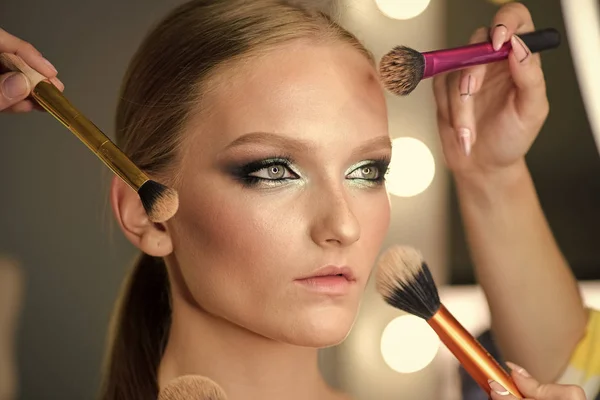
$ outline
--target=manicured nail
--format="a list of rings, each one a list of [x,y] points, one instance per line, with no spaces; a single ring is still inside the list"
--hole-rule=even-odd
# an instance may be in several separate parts
[[[46,65],[52,69],[55,74],[57,73],[57,70],[47,59],[43,58],[42,59]]]
[[[502,396],[506,396],[510,394],[511,393],[502,386],[502,385],[495,381],[489,379],[488,383],[491,389],[498,394]]]
[[[467,75],[462,77],[461,79],[459,88],[460,92],[461,99],[463,102],[469,99],[472,94],[474,87],[475,81],[474,77],[470,74]]]
[[[25,76],[21,73],[12,73],[5,79],[2,85],[2,93],[4,97],[10,100],[17,98],[22,97],[28,94],[29,89],[29,85],[28,81]]]
[[[529,378],[531,378],[531,375],[522,367],[521,367],[518,365],[511,362],[506,362],[510,369],[515,371],[524,377]]]
[[[471,151],[472,141],[471,131],[469,129],[465,128],[460,128],[458,132],[459,136],[459,141],[462,149],[465,156],[469,156]]]
[[[492,36],[492,43],[494,50],[498,51],[502,46],[506,40],[506,35],[507,37],[508,30],[506,26],[502,24],[497,24],[494,29]]]
[[[54,84],[59,90],[63,90],[65,86],[64,85],[57,77],[52,77],[54,78],[50,78],[50,82]]]
[[[511,38],[511,44],[514,52],[517,59],[521,63],[527,59],[529,58],[530,52],[526,45],[524,43],[518,36],[514,35]]]

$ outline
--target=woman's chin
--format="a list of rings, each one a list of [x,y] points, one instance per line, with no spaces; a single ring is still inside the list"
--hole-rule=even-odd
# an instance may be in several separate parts
[[[354,314],[340,312],[336,315],[332,315],[328,317],[322,315],[318,318],[310,318],[293,325],[293,329],[287,332],[283,341],[297,346],[319,348],[324,348],[337,345],[344,341],[350,332],[354,322],[355,316]]]

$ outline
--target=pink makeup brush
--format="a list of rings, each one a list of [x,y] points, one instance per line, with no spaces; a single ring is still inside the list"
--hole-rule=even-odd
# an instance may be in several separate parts
[[[438,74],[461,69],[472,66],[491,63],[503,60],[507,58],[512,47],[509,40],[497,52],[493,49],[491,41],[453,48],[421,53],[405,46],[397,46],[381,58],[379,69],[380,75],[385,87],[391,92],[400,96],[407,95],[414,90],[420,81]],[[559,32],[554,27],[523,34],[517,35],[527,46],[530,51],[534,53],[558,47],[561,41]]]

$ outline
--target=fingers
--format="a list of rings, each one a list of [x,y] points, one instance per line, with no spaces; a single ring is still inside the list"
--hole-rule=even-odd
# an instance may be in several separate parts
[[[460,152],[466,157],[470,155],[472,146],[475,142],[476,136],[476,129],[475,110],[473,98],[476,88],[478,84],[475,77],[470,74],[464,74],[455,73],[449,75],[447,79],[447,89],[449,121],[454,131],[454,138],[455,144]]]
[[[433,89],[438,113],[438,117],[444,121],[449,120],[447,94],[447,85],[446,81],[448,74],[439,74],[433,77]]]
[[[26,112],[34,110],[44,110],[41,107],[32,101],[26,99],[31,91],[30,85],[28,80],[22,73],[16,72],[10,72],[0,76],[0,111],[13,112]],[[60,90],[64,91],[64,85],[58,78],[54,77],[49,80]]]
[[[480,88],[485,77],[486,65],[480,65],[449,74],[435,76],[433,86],[437,104],[439,117],[453,128],[454,135],[443,134],[441,139],[445,148],[449,149],[454,153],[461,153],[465,156],[469,156],[476,137],[474,103],[472,97]],[[487,41],[488,29],[483,27],[476,30],[468,42],[473,43]]]
[[[3,110],[13,106],[25,99],[30,94],[30,87],[28,79],[22,73],[14,72],[10,72],[0,76],[0,110]]]
[[[47,60],[40,53],[33,45],[18,38],[1,29],[0,30],[0,52],[5,53],[10,53],[15,54],[22,58],[26,63],[41,74],[49,78],[55,77],[57,74],[56,68]]]
[[[35,110],[39,110],[37,109],[43,110],[41,107],[37,106],[37,104],[29,100],[24,100],[8,108],[3,110],[4,112],[13,113],[22,113],[29,112]]]
[[[443,107],[447,110],[447,120],[452,127],[454,132],[453,136],[445,135],[442,139],[453,143],[444,143],[446,146],[455,147],[457,151],[467,157],[470,155],[472,147],[476,139],[476,132],[475,113],[473,97],[480,89],[485,78],[486,70],[486,65],[478,65],[448,75],[444,77],[444,86],[441,82],[434,82],[434,90],[436,90],[436,98],[442,98],[443,100],[438,99],[438,108]],[[488,29],[483,27],[476,30],[470,38],[469,43],[475,43],[487,41],[488,36]]]
[[[494,17],[492,23],[492,29],[490,33],[494,49],[497,50],[516,33],[532,31],[535,29],[531,15],[528,9],[520,3],[509,3],[501,8]]]
[[[437,120],[440,139],[444,153],[447,162],[449,156],[453,158],[455,154],[461,155],[464,151],[457,133],[453,128],[452,121],[448,79],[453,76],[455,83],[457,74],[441,74],[434,77],[433,86],[437,109]]]
[[[57,72],[53,65],[47,60],[42,55],[33,45],[18,38],[1,29],[0,30],[0,53],[9,53],[14,54],[22,58],[24,62],[41,74],[46,77],[60,90],[64,91],[64,85],[57,77]],[[26,100],[31,90],[30,84],[23,74],[15,72],[8,72],[0,75],[0,111],[13,112],[27,112],[35,109],[42,110],[40,106],[30,100]],[[0,64],[0,71],[3,69]]]
[[[450,86],[449,93],[449,100],[452,125],[456,133],[459,145],[464,156],[468,157],[476,138],[476,127],[474,101],[472,97],[474,94],[477,83],[473,75],[467,75],[460,79],[454,80],[453,78],[448,81]]]
[[[498,50],[504,43],[510,40],[514,34],[534,31],[535,27],[530,12],[526,7],[520,3],[510,3],[499,10],[493,19],[490,34],[494,49]],[[539,54],[535,54],[533,57],[536,63],[541,63],[541,59]]]
[[[541,62],[539,54],[532,54],[526,44],[515,33],[534,31],[535,27],[531,15],[526,7],[519,3],[511,3],[502,7],[493,18],[491,34],[492,42],[495,49],[500,48],[506,41],[510,40],[512,49],[508,60],[512,78],[517,89],[516,104],[517,110],[523,121],[532,122],[537,125],[543,123],[547,116],[549,108],[544,77],[541,67]]]
[[[491,399],[496,400],[517,400],[517,398],[510,393],[505,387],[495,381],[490,381],[489,384],[491,390],[490,395]]]
[[[464,81],[471,79],[472,85],[470,94],[472,95],[478,92],[481,86],[484,81],[486,70],[486,65],[479,65],[467,68],[461,71],[461,78],[462,85],[465,85]],[[469,41],[469,44],[478,43],[484,42],[488,40],[489,31],[488,28],[480,27],[473,33]]]
[[[447,80],[450,74],[441,74],[434,77],[433,86],[437,108],[437,118],[440,140],[446,157],[450,154],[456,154],[460,152],[459,143],[457,137],[453,133],[450,111],[448,89],[448,85]],[[451,131],[447,131],[449,127]]]
[[[516,104],[517,111],[523,120],[527,120],[538,124],[543,122],[547,116],[549,111],[549,106],[546,91],[545,78],[540,64],[534,61],[530,51],[522,40],[516,36],[511,37],[512,50],[509,56],[509,66],[512,78],[517,89]]]
[[[62,92],[63,91],[65,87],[62,81],[56,77],[54,77],[50,78],[50,80],[53,84],[55,86]]]
[[[541,384],[529,375],[523,368],[512,363],[506,363],[511,369],[511,375],[515,383],[523,395],[528,399],[541,400],[586,400],[585,393],[581,387],[570,385],[546,384]],[[491,398],[496,399],[510,399],[510,396],[502,396],[499,392],[497,382],[493,382],[489,384],[496,396]]]

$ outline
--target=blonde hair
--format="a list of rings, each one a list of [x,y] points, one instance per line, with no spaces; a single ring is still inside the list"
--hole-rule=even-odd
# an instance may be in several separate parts
[[[117,144],[137,165],[151,175],[160,176],[163,181],[173,184],[179,159],[182,140],[182,128],[188,119],[193,106],[197,107],[208,82],[231,63],[298,39],[343,42],[354,47],[372,62],[372,56],[355,37],[322,12],[295,2],[280,0],[193,0],[176,8],[154,28],[144,40],[134,57],[125,76],[116,118],[116,132]],[[101,400],[125,400],[152,399],[158,396],[157,371],[168,338],[171,310],[168,276],[163,260],[142,254],[135,264],[122,290],[111,326],[110,339],[101,393]]]

